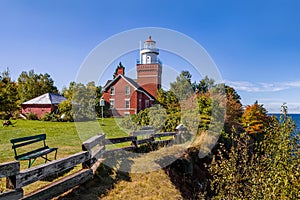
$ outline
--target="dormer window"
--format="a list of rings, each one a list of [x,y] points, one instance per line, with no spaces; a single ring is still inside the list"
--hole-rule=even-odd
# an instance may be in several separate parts
[[[110,95],[115,95],[115,89],[113,85],[110,89]]]

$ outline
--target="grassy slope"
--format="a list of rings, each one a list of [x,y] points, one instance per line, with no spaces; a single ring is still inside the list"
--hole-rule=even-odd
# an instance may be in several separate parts
[[[120,129],[116,122],[121,119],[118,119],[109,118],[104,120],[104,125],[100,127],[101,121],[97,122],[80,122],[76,123],[62,122],[45,122],[41,121],[21,120],[13,120],[14,126],[4,127],[0,127],[0,163],[14,160],[14,153],[11,147],[10,139],[15,138],[33,135],[43,133],[47,133],[47,138],[46,142],[48,146],[53,147],[58,147],[58,158],[66,157],[75,153],[81,151],[81,146],[82,142],[90,137],[95,135],[99,133],[105,133],[108,138],[126,136],[128,131]],[[25,161],[20,163],[23,165],[24,162],[27,167],[27,161]],[[0,120],[1,125],[3,120]],[[27,149],[32,147],[27,146]]]
[[[96,199],[100,198],[107,199],[182,199],[180,192],[175,187],[168,176],[163,169],[145,173],[127,173],[118,171],[118,167],[110,168],[103,165],[98,170],[98,176],[93,180],[88,182],[62,197],[59,199]],[[119,119],[105,119],[104,124],[99,131],[95,123],[99,125],[103,121],[95,122],[84,122],[76,124],[72,123],[53,122],[27,121],[22,120],[14,121],[14,127],[0,127],[0,162],[12,161],[14,156],[11,146],[10,139],[20,137],[42,133],[47,133],[47,144],[51,147],[58,147],[58,159],[75,153],[81,151],[81,145],[82,141],[100,132],[106,133],[107,137],[120,137],[128,135],[128,130],[122,130],[118,125]],[[39,181],[24,188],[26,194],[27,193],[50,183],[46,181]],[[20,163],[22,169],[27,168],[27,160]],[[135,159],[133,159],[131,168],[139,168],[134,163]],[[43,163],[41,159],[34,164]],[[74,171],[78,170],[80,166],[72,170]]]
[[[84,140],[99,133],[106,133],[107,137],[118,137],[125,136],[128,134],[125,130],[121,130],[117,124],[118,119],[109,118],[104,120],[104,124],[102,127],[102,121],[73,123],[63,122],[49,122],[25,120],[12,120],[14,126],[2,127],[2,120],[0,120],[1,125],[0,128],[0,163],[6,162],[14,160],[14,153],[11,148],[12,144],[10,143],[10,139],[43,133],[47,134],[46,142],[49,147],[58,147],[57,159],[62,158],[81,151],[81,145]],[[48,181],[39,181],[29,185],[24,188],[25,192],[26,193],[48,184]],[[40,147],[41,143],[27,146],[24,149],[28,150]],[[28,165],[28,161],[20,161],[21,169],[26,169]],[[0,193],[5,187],[5,180],[3,177],[0,182]],[[35,162],[33,166],[38,166],[36,165],[41,164],[45,161],[39,157]],[[74,171],[78,170],[80,166],[72,170]],[[54,154],[49,156],[50,160]],[[22,152],[23,148],[19,151]]]

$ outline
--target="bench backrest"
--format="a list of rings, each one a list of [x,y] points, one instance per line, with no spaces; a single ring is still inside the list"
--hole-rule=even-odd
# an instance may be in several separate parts
[[[38,135],[30,136],[19,138],[11,139],[10,141],[12,144],[12,149],[14,149],[15,157],[17,157],[17,153],[16,149],[20,147],[24,146],[38,142],[43,141],[45,147],[46,145],[45,141],[46,139],[46,134],[40,134]]]

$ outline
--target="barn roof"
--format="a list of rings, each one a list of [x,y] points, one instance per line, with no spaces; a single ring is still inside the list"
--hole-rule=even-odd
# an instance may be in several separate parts
[[[23,103],[22,104],[22,105],[35,104],[58,104],[62,101],[67,99],[66,98],[58,94],[48,93],[42,95],[32,99]]]

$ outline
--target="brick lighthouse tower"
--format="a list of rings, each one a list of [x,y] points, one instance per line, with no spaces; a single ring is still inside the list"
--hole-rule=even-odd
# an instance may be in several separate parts
[[[158,89],[162,88],[161,87],[161,83],[162,65],[159,59],[158,60],[159,51],[156,47],[156,43],[149,35],[149,37],[144,43],[144,47],[140,49],[140,63],[136,66],[137,72],[137,81],[139,85],[143,88],[155,98],[157,98],[157,95]]]

